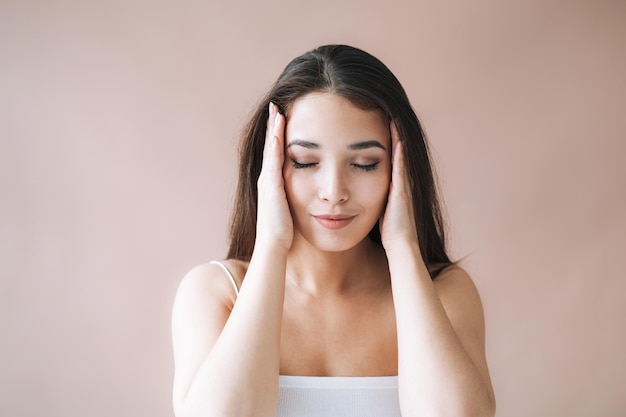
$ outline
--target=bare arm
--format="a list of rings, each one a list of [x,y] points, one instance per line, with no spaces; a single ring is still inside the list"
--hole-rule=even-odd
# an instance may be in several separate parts
[[[230,313],[223,287],[218,281],[227,282],[224,272],[213,266],[194,268],[181,283],[174,306],[172,326],[176,371],[174,387],[174,409],[177,417],[198,416],[228,416],[273,415],[276,406],[279,359],[280,328],[284,290],[284,266],[275,252],[266,256],[256,252],[250,265],[236,303]]]
[[[395,126],[391,124],[392,142],[394,146],[393,171],[388,203],[382,222],[381,235],[389,263],[398,334],[399,387],[400,403],[403,416],[493,416],[495,412],[495,401],[485,357],[483,311],[479,296],[471,279],[461,268],[453,267],[445,271],[433,283],[420,253],[408,184],[409,180],[404,165],[403,153]]]
[[[194,269],[183,279],[175,300],[172,319],[172,329],[175,359],[174,408],[177,417],[238,416],[270,416],[275,414],[278,391],[280,336],[284,296],[286,255],[293,235],[291,219],[285,196],[282,174],[284,119],[273,106],[270,112],[263,167],[259,181],[259,208],[255,249],[234,307],[224,272],[217,267],[207,266]]]
[[[419,248],[408,247],[388,253],[398,332],[400,401],[404,416],[493,416],[495,412],[495,401],[485,357],[484,340],[484,321],[480,299],[471,279],[461,268],[453,267],[445,271],[433,283],[420,257]]]

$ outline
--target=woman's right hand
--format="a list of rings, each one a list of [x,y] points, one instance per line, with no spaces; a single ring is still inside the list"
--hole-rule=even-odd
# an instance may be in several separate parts
[[[256,236],[254,252],[247,268],[236,261],[232,263],[238,276],[245,275],[238,294],[234,294],[221,268],[212,266],[198,268],[186,276],[177,293],[172,316],[172,327],[176,368],[174,399],[176,415],[181,417],[214,415],[227,416],[276,415],[280,361],[280,340],[285,288],[286,257],[293,239],[293,224],[284,187],[283,172],[285,119],[274,104],[270,104],[270,115],[267,125],[262,167],[257,183],[258,195]]]
[[[286,196],[283,175],[285,128],[285,119],[274,103],[270,102],[269,107],[269,115],[267,125],[262,167],[257,183],[258,193],[257,227],[255,248],[261,245],[266,245],[273,249],[283,249],[288,250],[291,246],[293,239],[293,223]]]

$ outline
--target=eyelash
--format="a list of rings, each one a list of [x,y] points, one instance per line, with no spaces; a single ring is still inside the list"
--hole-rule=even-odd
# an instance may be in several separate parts
[[[372,164],[366,165],[353,164],[353,166],[368,172],[371,171],[375,170],[378,166],[379,163],[377,162]]]
[[[296,169],[301,169],[308,168],[312,167],[316,165],[316,163],[309,163],[303,164],[305,163],[300,163],[294,160],[292,160],[293,164],[293,167]]]
[[[375,163],[366,165],[356,164],[350,164],[354,167],[362,170],[368,172],[370,172],[374,170],[378,167],[379,163],[377,162]],[[300,163],[292,159],[293,167],[296,169],[302,169],[314,167],[318,163]]]

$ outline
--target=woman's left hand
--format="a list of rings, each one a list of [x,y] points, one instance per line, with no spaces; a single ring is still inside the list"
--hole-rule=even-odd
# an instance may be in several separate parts
[[[387,204],[385,211],[380,221],[381,235],[382,244],[387,252],[397,245],[414,244],[419,245],[413,207],[411,187],[411,180],[408,174],[405,164],[405,158],[403,142],[400,139],[395,123],[392,121],[390,125],[392,148],[392,173]]]

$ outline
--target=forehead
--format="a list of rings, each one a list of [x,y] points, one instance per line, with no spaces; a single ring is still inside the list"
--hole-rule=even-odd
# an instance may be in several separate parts
[[[307,140],[322,144],[327,143],[350,142],[366,140],[377,140],[386,145],[390,139],[389,126],[381,111],[375,110],[364,110],[357,107],[344,97],[330,93],[310,93],[296,100],[292,106],[287,122],[286,129],[287,141],[297,139]]]

